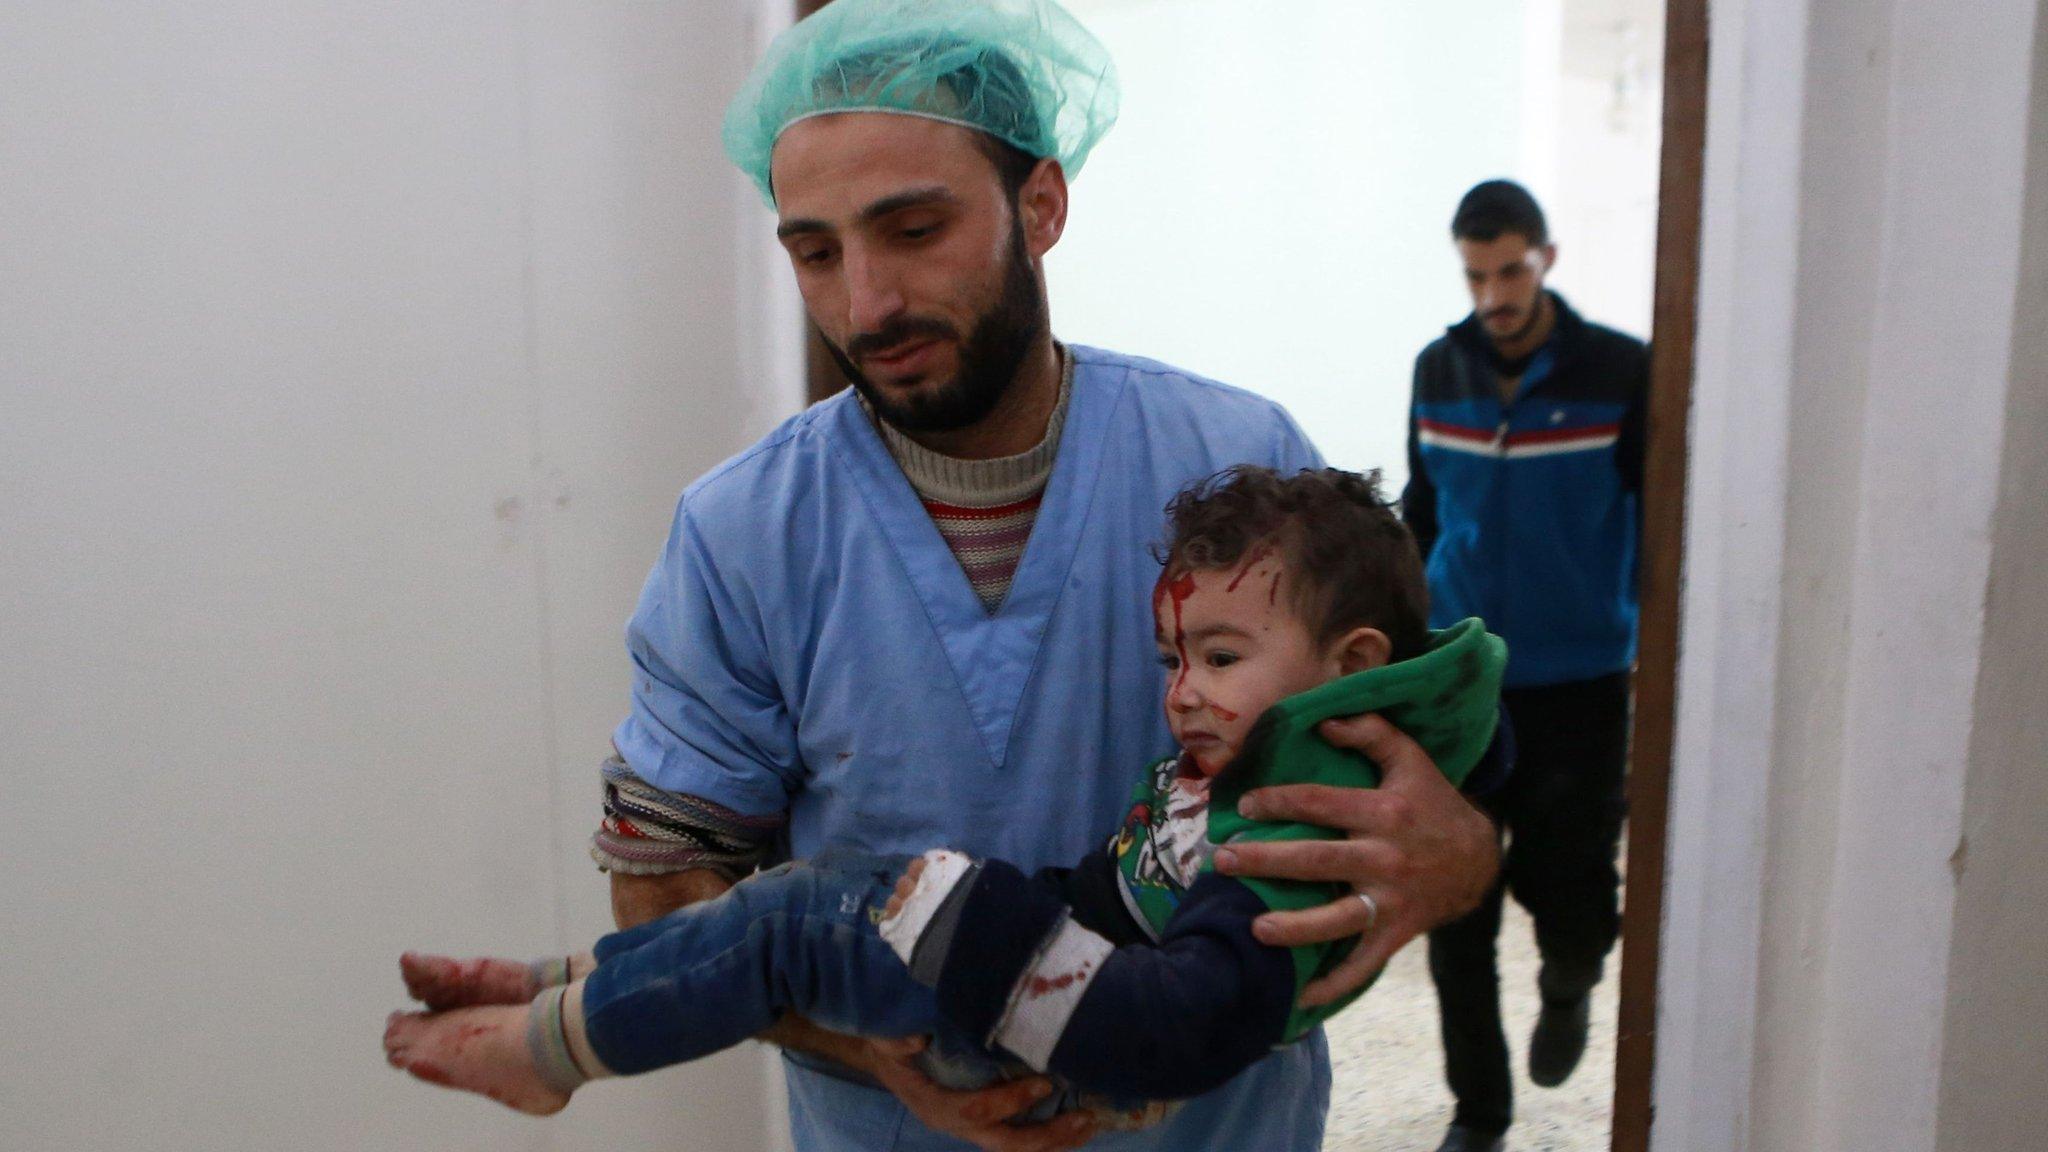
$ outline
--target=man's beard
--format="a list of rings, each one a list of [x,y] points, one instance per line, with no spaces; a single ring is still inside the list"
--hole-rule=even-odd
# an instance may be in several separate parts
[[[1515,345],[1531,336],[1537,328],[1543,316],[1544,293],[1539,289],[1538,295],[1528,310],[1526,317],[1513,331],[1505,334],[1494,334],[1490,327],[1488,333],[1497,345]]]
[[[843,374],[883,421],[904,432],[947,432],[969,427],[986,418],[1009,391],[1032,344],[1048,328],[1045,305],[1029,262],[1021,226],[1014,227],[999,297],[991,309],[979,317],[964,341],[953,325],[937,319],[904,317],[875,332],[854,336],[844,351],[827,339],[823,343]],[[857,368],[853,356],[884,350],[920,336],[954,340],[959,348],[957,373],[951,381],[922,394],[904,398],[891,397],[868,380]]]

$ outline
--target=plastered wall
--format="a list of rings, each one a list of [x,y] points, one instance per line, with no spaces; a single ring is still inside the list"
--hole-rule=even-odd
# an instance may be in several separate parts
[[[1689,484],[1684,628],[1659,1023],[1655,1148],[1828,1150],[2032,1147],[2040,1089],[2037,866],[2044,798],[2028,778],[2040,764],[2039,675],[2020,672],[2045,618],[2030,578],[2041,559],[2040,515],[2027,481],[2039,471],[2038,291],[2028,151],[2039,129],[2038,6],[2021,1],[1981,5],[1963,22],[1944,4],[1728,3],[1713,4],[1699,323]]]
[[[403,1001],[393,960],[405,946],[534,955],[585,942],[608,923],[604,883],[582,852],[597,804],[594,769],[625,697],[622,627],[682,486],[796,403],[741,313],[755,200],[719,156],[716,120],[753,51],[747,4],[221,3],[0,6],[0,643],[0,926],[11,971],[0,992],[0,1147],[27,1149],[748,1149],[766,1139],[759,1053],[746,1052],[632,1085],[605,1085],[546,1125],[412,1083],[381,1063],[381,1017]]]
[[[2037,30],[2027,191],[2007,405],[1989,580],[1985,595],[1985,640],[1980,664],[1961,837],[1951,864],[1957,886],[1938,1113],[1939,1147],[1945,1151],[2034,1147],[2048,1128],[2048,890],[2040,881],[2048,872],[2048,773],[2048,729],[2039,659],[2048,646],[2048,398],[2048,166],[2048,56]]]

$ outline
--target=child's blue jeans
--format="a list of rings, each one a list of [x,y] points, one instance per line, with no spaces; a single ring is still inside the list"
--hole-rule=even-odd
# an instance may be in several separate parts
[[[583,1003],[586,1034],[594,1053],[615,1073],[631,1074],[707,1056],[759,1034],[786,1012],[795,1012],[832,1031],[869,1037],[934,1036],[922,1070],[949,1088],[980,1087],[1022,1068],[1000,1063],[941,1018],[931,989],[919,984],[875,929],[898,877],[913,857],[828,853],[810,861],[788,863],[748,878],[717,898],[601,939],[594,950],[600,964],[585,980]]]

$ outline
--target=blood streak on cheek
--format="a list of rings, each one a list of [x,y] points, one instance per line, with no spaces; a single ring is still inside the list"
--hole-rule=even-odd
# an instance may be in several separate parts
[[[1240,713],[1225,708],[1219,705],[1211,704],[1210,711],[1221,720],[1225,722],[1233,722],[1239,719]]]

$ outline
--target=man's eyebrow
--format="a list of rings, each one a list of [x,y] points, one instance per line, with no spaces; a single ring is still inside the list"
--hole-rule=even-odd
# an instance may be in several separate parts
[[[863,207],[856,216],[860,222],[869,223],[905,209],[933,205],[949,205],[958,203],[958,198],[944,185],[909,190],[882,198]],[[775,232],[778,239],[787,239],[795,235],[825,233],[833,230],[826,221],[814,218],[799,218],[779,224]]]
[[[950,205],[959,202],[951,190],[943,186],[931,186],[895,194],[870,203],[859,212],[858,217],[862,222],[871,222],[909,208],[941,204]]]
[[[830,232],[829,226],[825,221],[812,218],[800,218],[780,223],[775,233],[778,240],[784,240],[796,235]]]

